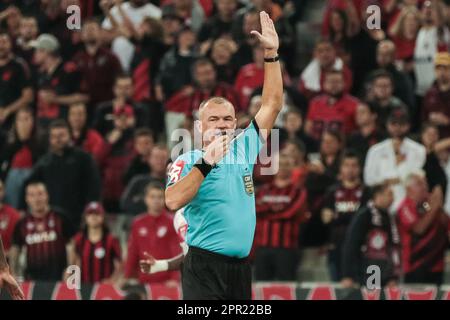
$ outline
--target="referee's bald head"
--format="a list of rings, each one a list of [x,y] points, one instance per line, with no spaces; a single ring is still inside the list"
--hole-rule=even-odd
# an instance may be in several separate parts
[[[215,132],[219,130],[223,133],[224,132],[235,129],[237,123],[234,106],[229,100],[223,97],[215,96],[202,102],[199,107],[199,116],[198,127],[200,132],[202,132],[204,140],[210,141]]]
[[[205,108],[206,109],[212,106],[213,108],[217,107],[218,108],[224,108],[229,109],[226,111],[232,111],[233,116],[235,116],[235,111],[234,107],[231,102],[227,99],[223,97],[218,96],[214,96],[205,100],[200,104],[199,109],[199,119],[202,120],[202,116],[204,115]]]

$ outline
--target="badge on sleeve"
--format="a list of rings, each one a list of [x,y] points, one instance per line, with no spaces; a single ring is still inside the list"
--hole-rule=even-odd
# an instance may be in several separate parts
[[[168,185],[171,185],[175,183],[180,179],[185,163],[185,161],[181,160],[179,160],[172,164],[172,165],[168,173]]]

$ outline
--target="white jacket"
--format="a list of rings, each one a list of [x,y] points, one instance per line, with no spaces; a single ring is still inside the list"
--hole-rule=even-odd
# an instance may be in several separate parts
[[[366,158],[364,170],[364,180],[367,186],[373,186],[381,183],[388,179],[399,178],[402,182],[413,172],[423,168],[426,160],[426,150],[424,146],[408,138],[405,138],[400,149],[407,158],[397,166],[396,162],[396,158],[392,142],[392,139],[387,139],[371,147],[368,152]],[[392,187],[394,195],[394,201],[390,211],[394,213],[405,196],[405,189],[403,183],[398,183]]]

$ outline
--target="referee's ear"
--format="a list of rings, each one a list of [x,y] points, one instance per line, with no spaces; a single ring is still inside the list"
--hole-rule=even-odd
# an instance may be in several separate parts
[[[203,133],[202,128],[202,122],[199,120],[195,120],[194,124],[195,128],[199,133]]]

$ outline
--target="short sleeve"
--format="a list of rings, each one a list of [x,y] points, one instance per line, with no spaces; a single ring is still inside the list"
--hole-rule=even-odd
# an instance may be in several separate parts
[[[188,174],[192,168],[194,164],[194,162],[189,160],[188,158],[184,156],[180,156],[173,162],[169,170],[168,169],[166,188],[174,184],[180,180],[180,179]]]
[[[407,230],[409,230],[419,219],[418,215],[415,209],[410,204],[406,203],[404,203],[400,208],[398,212],[398,219],[400,224]]]
[[[258,124],[254,118],[246,129],[238,134],[236,140],[236,145],[237,149],[240,149],[244,151],[246,163],[251,164],[255,164],[258,155],[264,145],[264,141],[260,134],[260,130]]]

